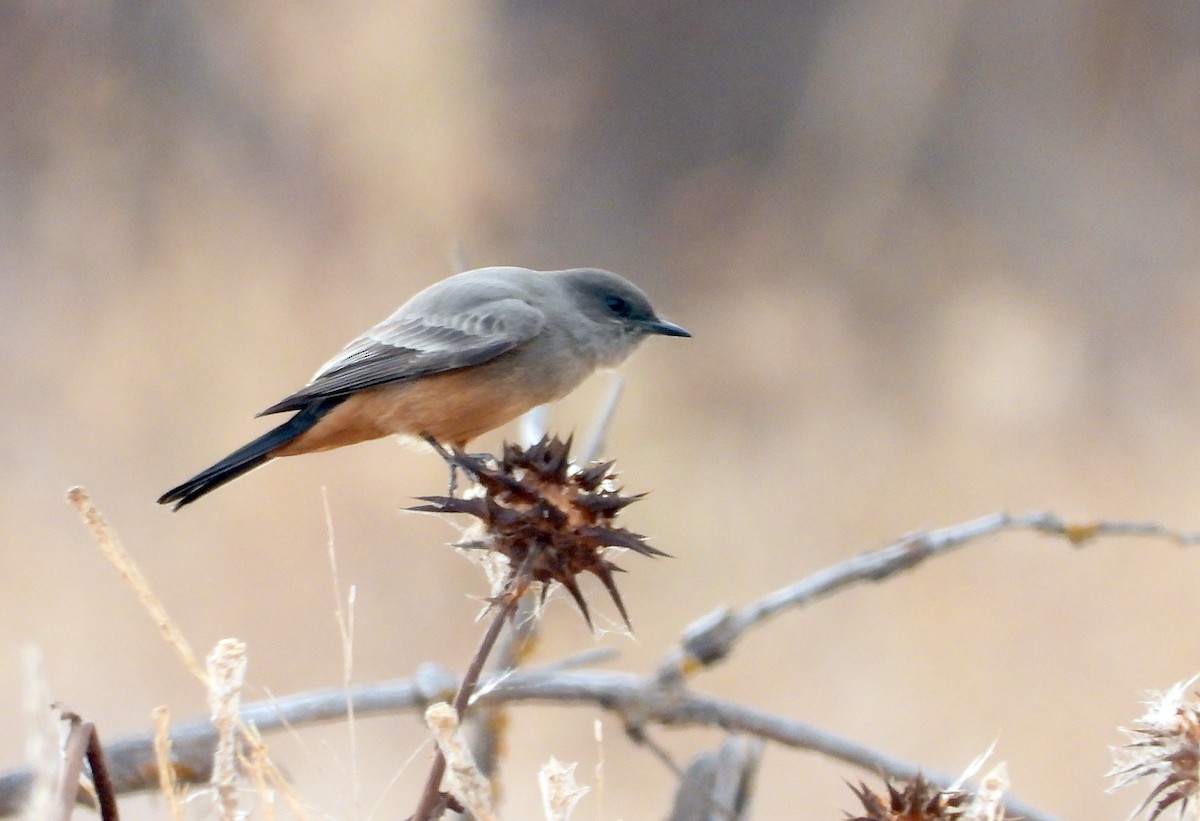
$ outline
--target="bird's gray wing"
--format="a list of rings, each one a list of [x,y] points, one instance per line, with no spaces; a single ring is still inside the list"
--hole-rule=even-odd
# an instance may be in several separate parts
[[[543,327],[545,319],[541,311],[517,299],[508,298],[484,302],[468,309],[442,314],[428,312],[412,313],[402,310],[352,342],[319,370],[306,386],[263,411],[259,415],[302,409],[317,399],[346,395],[362,389],[476,365],[489,361],[533,338]]]

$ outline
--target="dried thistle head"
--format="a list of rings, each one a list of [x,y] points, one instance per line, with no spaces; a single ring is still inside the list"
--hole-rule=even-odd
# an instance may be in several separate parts
[[[850,787],[862,803],[866,815],[848,816],[848,821],[942,821],[947,818],[956,821],[1003,821],[1006,816],[1001,795],[1008,785],[1004,764],[1000,764],[981,778],[981,787],[975,792],[954,786],[948,789],[939,789],[920,775],[902,789],[889,782],[886,795],[875,793],[861,782],[858,788]],[[982,757],[970,769],[975,770],[982,765]]]
[[[460,450],[438,450],[452,468],[464,471],[476,486],[462,497],[434,496],[420,497],[426,503],[412,510],[442,513],[465,513],[475,517],[483,526],[485,535],[478,545],[503,555],[508,561],[508,580],[505,595],[521,596],[533,582],[541,582],[544,597],[549,582],[558,582],[568,591],[591,628],[590,612],[576,579],[584,572],[596,576],[608,591],[627,627],[630,621],[612,575],[622,570],[607,557],[609,547],[626,548],[647,556],[668,555],[648,545],[644,537],[614,523],[620,511],[645,495],[624,496],[616,485],[611,461],[579,467],[570,460],[571,440],[545,437],[527,449],[506,443],[501,458],[470,455]]]
[[[1200,676],[1176,684],[1165,693],[1152,693],[1146,702],[1148,711],[1130,728],[1121,728],[1129,743],[1113,750],[1114,765],[1107,775],[1115,779],[1112,789],[1123,787],[1144,778],[1150,779],[1154,785],[1150,793],[1135,811],[1134,815],[1146,812],[1148,821],[1152,821],[1172,808],[1177,809],[1180,818],[1184,817],[1189,806],[1197,799],[1200,786],[1200,705],[1185,701],[1186,692]]]
[[[945,819],[962,820],[965,807],[969,804],[970,793],[962,790],[942,791],[919,775],[902,789],[889,782],[886,795],[878,794],[861,782],[858,788],[850,787],[861,802],[865,811],[864,815],[848,816],[847,821],[941,821]]]

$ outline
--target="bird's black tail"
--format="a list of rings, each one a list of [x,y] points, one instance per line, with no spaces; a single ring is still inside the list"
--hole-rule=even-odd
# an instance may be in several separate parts
[[[175,503],[173,509],[177,510],[272,459],[272,452],[310,429],[327,413],[346,397],[330,397],[313,402],[282,424],[272,429],[185,482],[165,493],[157,500],[159,504]]]

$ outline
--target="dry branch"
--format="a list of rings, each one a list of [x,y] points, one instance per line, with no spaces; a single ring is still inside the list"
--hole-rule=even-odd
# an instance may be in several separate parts
[[[915,533],[881,549],[856,556],[770,594],[738,611],[719,610],[693,623],[681,643],[653,676],[603,671],[573,671],[555,667],[514,671],[481,680],[472,709],[524,703],[595,706],[617,714],[628,726],[713,727],[819,753],[896,780],[910,780],[921,774],[938,788],[950,788],[955,779],[791,718],[686,689],[686,673],[726,658],[743,633],[786,609],[803,605],[851,585],[867,581],[881,581],[934,557],[1004,531],[1023,530],[1063,538],[1076,546],[1099,536],[1146,536],[1190,546],[1200,541],[1200,534],[1175,531],[1156,524],[1113,521],[1072,524],[1049,512],[1018,515],[997,513],[943,529]],[[265,732],[346,718],[349,708],[360,717],[422,709],[457,688],[455,678],[428,666],[412,679],[361,685],[348,692],[339,686],[242,706],[241,720]],[[153,734],[146,733],[122,738],[104,748],[110,776],[116,794],[157,788]],[[199,784],[209,780],[217,733],[206,719],[178,725],[171,736],[179,780]],[[0,817],[18,813],[35,777],[30,769],[0,773]],[[1051,816],[1009,795],[1005,801],[1010,815],[1037,821],[1051,821]]]
[[[951,552],[983,538],[1007,531],[1028,531],[1066,539],[1075,546],[1106,536],[1135,536],[1170,541],[1182,546],[1200,544],[1200,532],[1176,531],[1158,524],[1108,520],[1069,522],[1048,510],[1015,515],[1002,511],[936,530],[914,532],[883,548],[863,553],[829,567],[767,595],[736,611],[721,607],[694,621],[685,631],[680,645],[669,653],[657,674],[664,684],[676,682],[699,669],[724,659],[745,632],[786,610],[803,606],[854,584],[883,581],[903,571],[909,570],[931,558]]]
[[[62,717],[71,725],[63,749],[63,763],[58,786],[57,817],[63,821],[70,821],[80,787],[80,780],[86,760],[98,810],[102,821],[117,821],[119,816],[115,794],[105,766],[104,751],[93,723],[84,721],[75,713],[68,711]]]
[[[949,787],[956,778],[890,755],[804,722],[728,700],[681,690],[666,691],[649,677],[620,672],[532,670],[514,672],[498,681],[484,682],[474,704],[491,707],[528,703],[595,706],[615,713],[624,720],[675,727],[719,727],[727,731],[760,737],[787,746],[814,751],[867,770],[901,780],[910,779],[921,773],[938,787]],[[265,732],[343,719],[347,713],[346,693],[339,687],[243,705],[241,717]],[[111,743],[105,750],[115,791],[122,793],[157,788],[157,779],[148,763],[153,761],[153,735],[148,733],[129,736]],[[201,784],[209,780],[217,735],[208,718],[179,725],[171,735],[179,779]],[[425,701],[412,679],[358,686],[350,694],[356,715],[360,718],[424,709]],[[0,815],[10,815],[20,809],[20,799],[32,779],[32,772],[21,770],[0,775]],[[1007,805],[1013,814],[1035,821],[1051,821],[1052,817],[1009,796]]]
[[[682,775],[668,821],[743,821],[748,818],[753,779],[757,771],[764,746],[762,740],[730,736],[716,749],[703,752],[692,761]]]

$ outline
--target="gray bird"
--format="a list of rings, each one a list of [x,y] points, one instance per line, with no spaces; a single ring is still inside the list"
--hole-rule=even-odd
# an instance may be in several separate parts
[[[517,267],[489,267],[454,275],[421,291],[381,323],[366,331],[320,368],[308,384],[258,415],[295,411],[292,417],[157,499],[177,509],[274,458],[325,450],[390,435],[416,435],[458,447],[536,406],[565,396],[598,367],[613,367],[627,358],[647,335],[690,337],[686,329],[658,317],[645,294],[628,280],[607,271],[586,268],[546,273]]]

